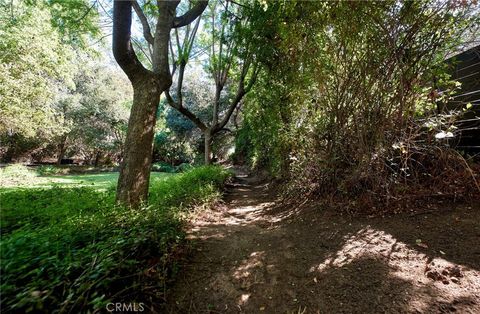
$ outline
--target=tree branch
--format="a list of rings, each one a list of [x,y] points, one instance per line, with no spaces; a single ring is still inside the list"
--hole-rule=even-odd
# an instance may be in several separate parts
[[[75,21],[77,23],[81,22],[90,12],[95,5],[97,4],[97,0],[95,0],[92,4],[87,10],[80,18]],[[13,5],[12,3],[12,7],[13,9]]]
[[[176,91],[177,97],[177,101],[180,107],[183,107],[183,95],[182,91],[184,75],[186,64],[187,63],[182,60],[180,61],[179,70],[179,74],[177,80],[177,93]]]
[[[251,89],[256,81],[259,71],[260,73],[260,68],[258,65],[258,63],[255,63],[254,66],[252,75],[248,84],[247,85],[246,89],[245,87],[245,92],[248,93]]]
[[[239,82],[237,92],[225,115],[219,124],[213,126],[213,133],[217,132],[226,126],[232,114],[238,105],[242,100],[245,94],[249,92],[253,86],[255,82],[260,69],[255,62],[253,70],[250,80],[245,89],[245,78],[251,63],[250,60],[244,64],[244,66]]]
[[[143,31],[143,34],[146,40],[149,44],[153,45],[154,39],[153,35],[152,37],[150,26],[146,17],[143,11],[140,6],[136,0],[132,0],[132,5],[137,15],[141,22]]]
[[[171,76],[173,77],[175,73],[177,68],[175,55],[174,52],[172,44],[171,39],[170,39],[169,43],[171,59],[172,61],[172,65]]]
[[[175,101],[171,96],[168,90],[165,92],[166,98],[170,106],[174,108],[191,121],[199,128],[203,131],[207,130],[207,126],[193,113],[188,109],[184,107]]]
[[[207,6],[208,2],[209,1],[199,1],[197,4],[183,15],[179,17],[175,17],[174,21],[173,22],[173,28],[177,28],[182,27],[189,24],[194,21],[197,17],[201,15]]]
[[[128,1],[122,1],[118,0],[114,2],[113,19],[113,26],[112,49],[116,61],[132,82],[139,78],[140,76],[151,72],[145,69],[137,57],[131,43],[132,6],[132,2]]]
[[[135,47],[137,47],[140,51],[145,57],[146,59],[150,64],[150,66],[152,62],[151,57],[143,48],[140,42],[134,38],[131,38],[132,42],[133,43]],[[137,51],[138,53],[138,50]]]

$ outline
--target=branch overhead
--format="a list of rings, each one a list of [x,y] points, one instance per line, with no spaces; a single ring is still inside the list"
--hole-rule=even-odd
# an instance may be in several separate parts
[[[179,112],[189,119],[191,121],[199,128],[203,131],[207,130],[207,125],[206,125],[201,121],[199,117],[198,117],[192,112],[187,108],[182,106],[180,103],[175,101],[171,96],[168,90],[165,93],[168,103]]]
[[[244,65],[240,79],[238,83],[238,87],[237,92],[222,120],[214,127],[217,131],[225,127],[235,109],[240,103],[245,95],[250,91],[254,84],[257,78],[260,68],[256,62],[254,63],[251,77],[245,88],[245,81],[248,70],[251,64],[251,60],[248,60]]]
[[[150,26],[146,17],[143,11],[140,6],[136,0],[134,0],[133,2],[132,0],[132,5],[137,15],[141,22],[143,31],[143,34],[146,40],[149,44],[153,45],[154,39],[151,33],[151,31]]]
[[[132,46],[131,39],[132,9],[132,2],[128,1],[114,1],[113,20],[113,33],[112,48],[115,59],[119,65],[131,80],[133,80],[138,77],[137,73],[143,73],[148,72],[138,59]]]
[[[207,6],[208,2],[209,1],[199,1],[196,5],[183,15],[175,18],[173,22],[173,28],[177,28],[185,26],[189,24],[194,21],[197,17],[201,15]]]

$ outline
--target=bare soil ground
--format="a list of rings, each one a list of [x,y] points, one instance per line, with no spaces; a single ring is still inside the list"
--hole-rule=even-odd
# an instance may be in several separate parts
[[[405,214],[382,218],[360,218],[346,217],[314,206],[293,208],[279,203],[267,185],[245,176],[239,175],[228,189],[224,206],[203,214],[194,221],[189,235],[194,244],[193,252],[183,266],[169,296],[166,311],[170,313],[451,313],[480,313],[480,206],[454,206],[423,214]]]

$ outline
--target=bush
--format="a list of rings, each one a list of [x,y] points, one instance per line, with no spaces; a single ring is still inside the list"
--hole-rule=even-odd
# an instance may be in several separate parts
[[[54,175],[62,173],[62,168],[52,165],[42,165],[37,168],[37,173],[41,176]]]
[[[152,171],[159,172],[174,173],[176,172],[176,168],[173,166],[167,163],[162,162],[159,162],[152,164]]]
[[[191,164],[185,163],[183,163],[181,164],[176,167],[176,171],[179,172],[183,172],[193,169],[193,166]]]
[[[184,212],[193,206],[219,198],[221,186],[230,174],[217,166],[197,168],[152,184],[149,205],[137,210],[128,209],[114,205],[113,191],[97,191],[87,188],[67,188],[11,190],[2,192],[2,230],[1,249],[2,255],[1,300],[4,312],[24,312],[29,311],[52,312],[59,311],[82,312],[103,310],[108,302],[119,302],[128,296],[128,302],[160,302],[168,281],[175,273],[174,257],[185,237],[182,229]]]

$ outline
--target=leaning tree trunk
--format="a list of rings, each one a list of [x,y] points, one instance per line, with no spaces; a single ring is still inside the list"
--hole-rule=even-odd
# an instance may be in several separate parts
[[[211,159],[212,155],[212,134],[210,130],[206,130],[205,132],[204,130],[204,156],[205,160],[204,160],[206,165],[210,165],[212,161]]]
[[[123,159],[121,166],[117,189],[117,202],[121,204],[127,204],[132,207],[138,207],[142,202],[147,200],[152,157],[154,130],[156,119],[156,115],[161,93],[155,80],[151,78],[134,85],[134,98],[125,141]]]

